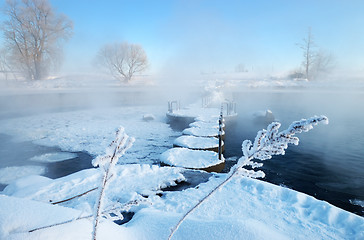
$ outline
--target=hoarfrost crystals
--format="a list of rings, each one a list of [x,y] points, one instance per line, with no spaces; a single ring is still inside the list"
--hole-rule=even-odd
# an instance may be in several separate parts
[[[97,230],[100,219],[102,214],[103,206],[103,199],[105,192],[107,186],[111,179],[115,175],[114,171],[114,167],[118,161],[121,156],[130,148],[135,140],[134,138],[128,136],[125,132],[123,127],[121,127],[117,130],[115,140],[111,142],[110,146],[106,149],[106,153],[104,156],[100,156],[96,158],[92,161],[93,166],[99,166],[101,171],[103,172],[103,175],[101,183],[99,187],[99,193],[98,198],[95,205],[94,217],[93,230],[93,239],[96,240]],[[122,219],[122,215],[116,214],[113,211],[114,218]]]
[[[284,155],[289,143],[290,144],[298,145],[299,141],[299,138],[294,136],[297,133],[306,132],[312,129],[314,125],[316,125],[321,122],[328,125],[328,118],[325,116],[315,116],[308,119],[302,119],[302,120],[293,122],[286,130],[279,132],[279,129],[281,125],[279,122],[274,122],[269,125],[266,130],[264,129],[258,132],[253,144],[250,140],[246,140],[242,143],[242,147],[243,157],[239,161],[239,167],[242,168],[245,166],[250,166],[253,168],[260,167],[264,164],[251,161],[251,159],[255,158],[261,160],[271,159],[273,155]],[[244,172],[250,177],[255,176],[255,175],[248,172]]]

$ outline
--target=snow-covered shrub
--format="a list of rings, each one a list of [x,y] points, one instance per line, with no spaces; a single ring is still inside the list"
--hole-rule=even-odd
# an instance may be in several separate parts
[[[103,204],[103,199],[106,188],[109,182],[111,181],[115,174],[114,167],[118,161],[119,158],[124,154],[126,150],[130,148],[135,140],[134,138],[128,136],[125,132],[123,127],[121,127],[117,130],[115,139],[106,150],[106,154],[98,157],[94,159],[92,163],[95,167],[99,166],[99,167],[102,172],[102,179],[101,183],[99,187],[99,192],[97,200],[95,205],[94,214],[93,231],[92,235],[94,240],[96,240],[97,230],[100,219],[102,214]],[[113,214],[112,220],[115,220],[115,217],[122,220],[123,216],[119,212],[115,211]],[[105,217],[111,217],[109,215]]]
[[[168,239],[171,239],[173,235],[180,225],[190,213],[200,206],[203,202],[235,176],[241,176],[253,178],[262,178],[265,176],[264,172],[260,170],[256,171],[254,169],[263,166],[264,163],[252,161],[254,158],[262,161],[264,160],[271,159],[273,155],[284,155],[289,143],[290,144],[298,145],[299,141],[298,137],[293,136],[297,133],[306,132],[312,129],[314,125],[316,125],[321,122],[327,124],[329,119],[325,116],[316,116],[311,118],[293,122],[287,129],[280,132],[279,131],[281,124],[278,122],[273,122],[265,129],[259,131],[253,143],[249,140],[243,141],[242,148],[243,156],[238,161],[236,165],[231,168],[226,179],[219,184],[186,213],[182,217],[174,228],[172,229]],[[254,170],[247,170],[248,166]]]

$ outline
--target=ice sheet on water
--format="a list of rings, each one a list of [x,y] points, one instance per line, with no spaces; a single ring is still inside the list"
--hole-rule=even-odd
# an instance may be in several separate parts
[[[38,166],[28,165],[26,166],[14,166],[2,168],[0,170],[0,183],[3,184],[8,184],[15,180],[26,176],[33,175],[41,175],[45,173],[45,167],[43,166]]]
[[[57,152],[53,153],[48,153],[40,155],[35,156],[29,159],[29,160],[37,162],[47,162],[45,163],[58,162],[73,159],[77,157],[77,154],[68,152]]]
[[[84,110],[68,112],[50,113],[13,119],[0,120],[1,127],[0,132],[13,136],[15,140],[24,141],[32,141],[37,144],[47,146],[56,146],[60,148],[64,151],[74,152],[81,151],[85,151],[93,155],[100,155],[105,153],[105,149],[114,138],[116,129],[122,125],[128,135],[136,138],[136,141],[126,155],[120,160],[126,163],[152,162],[158,160],[160,154],[172,146],[172,140],[165,137],[174,135],[172,130],[164,119],[165,111],[165,107],[154,106],[144,107],[114,107],[102,109]],[[156,119],[152,121],[144,121],[142,116],[152,112]]]

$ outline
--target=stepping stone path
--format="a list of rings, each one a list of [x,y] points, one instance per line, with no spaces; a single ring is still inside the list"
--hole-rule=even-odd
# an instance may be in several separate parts
[[[167,117],[173,120],[182,121],[188,119],[195,119],[187,128],[182,131],[183,135],[175,139],[173,144],[174,148],[168,150],[162,154],[160,158],[161,162],[167,165],[201,170],[218,172],[223,170],[225,163],[224,157],[222,155],[220,160],[218,156],[219,140],[219,114],[220,110],[216,108],[194,108],[188,109],[170,111],[167,113]],[[226,124],[222,123],[222,138],[226,135],[223,130]],[[221,140],[221,152],[224,150],[224,144]]]

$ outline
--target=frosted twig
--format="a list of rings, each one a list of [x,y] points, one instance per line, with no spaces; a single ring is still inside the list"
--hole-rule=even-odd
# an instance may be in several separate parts
[[[63,203],[74,199],[80,197],[89,193],[97,189],[98,189],[98,187],[94,187],[96,188],[93,188],[80,194],[74,196],[66,199],[54,202],[53,200],[49,200],[50,203],[54,205],[61,203]]]
[[[107,185],[113,174],[114,168],[119,158],[124,154],[126,150],[130,148],[135,140],[134,138],[130,137],[124,132],[124,128],[120,127],[117,131],[115,140],[111,142],[110,146],[106,150],[106,155],[104,156],[98,157],[92,161],[94,166],[99,166],[102,171],[103,171],[103,175],[101,183],[100,190],[97,201],[96,202],[94,215],[93,230],[92,236],[94,240],[96,240],[98,226],[102,211],[102,202]]]
[[[316,116],[311,118],[293,122],[287,129],[281,132],[277,132],[281,125],[280,123],[276,122],[271,123],[267,128],[267,130],[264,129],[258,132],[253,144],[250,140],[245,140],[242,144],[242,149],[243,155],[235,166],[232,167],[225,180],[214,188],[187,212],[182,217],[173,228],[168,238],[170,240],[179,227],[186,218],[215,192],[222,187],[236,175],[241,175],[247,177],[255,178],[264,177],[265,175],[263,171],[246,170],[243,166],[250,166],[253,168],[260,167],[264,164],[251,161],[254,157],[261,160],[271,159],[273,155],[284,155],[289,143],[292,144],[298,145],[299,139],[293,136],[297,133],[306,132],[312,129],[313,126],[321,122],[328,124],[328,118],[325,116]]]

